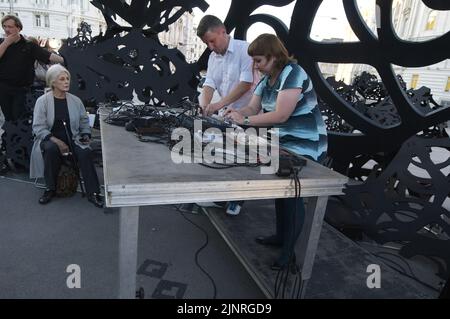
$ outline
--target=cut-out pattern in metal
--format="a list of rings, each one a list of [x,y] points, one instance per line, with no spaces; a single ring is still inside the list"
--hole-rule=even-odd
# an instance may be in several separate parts
[[[355,78],[352,84],[348,85],[342,81],[336,81],[333,76],[326,79],[331,88],[356,111],[376,123],[384,127],[388,128],[401,123],[401,118],[392,100],[382,82],[379,81],[375,75],[365,72]],[[417,108],[415,109],[425,115],[441,107],[433,98],[430,89],[426,87],[422,87],[416,90],[412,89],[406,90],[406,85],[401,77],[397,76],[398,80],[408,99]],[[344,121],[341,117],[334,113],[331,107],[321,99],[319,99],[319,104],[322,111],[326,118],[327,129],[333,133],[340,132],[351,132],[354,128],[349,124]]]
[[[72,75],[71,91],[85,101],[98,101],[131,100],[136,96],[140,101],[156,105],[171,105],[187,97],[193,100],[198,96],[197,88],[199,77],[196,65],[187,63],[182,53],[176,49],[169,49],[161,44],[156,34],[165,30],[183,14],[196,6],[204,10],[209,6],[204,0],[185,1],[180,0],[152,1],[105,1],[97,0],[92,2],[96,7],[102,10],[109,27],[105,35],[91,38],[89,28],[85,25],[79,28],[79,34],[74,38],[68,40],[60,52],[65,58]],[[114,20],[117,14],[132,26],[121,27]],[[121,31],[127,31],[124,35]]]
[[[414,136],[406,141],[387,167],[383,169],[375,165],[362,185],[350,185],[346,188],[344,200],[352,207],[355,218],[365,233],[378,242],[382,244],[390,242],[401,243],[400,254],[408,258],[423,254],[438,259],[439,276],[445,278],[449,271],[450,259],[449,241],[450,237],[450,203],[449,185],[450,161],[450,141],[448,136],[440,138],[429,138]],[[442,156],[431,156],[433,151],[440,152]],[[437,158],[447,158],[439,162]]]
[[[2,127],[4,131],[1,137],[2,143],[5,147],[5,157],[12,160],[12,164],[16,165],[16,168],[24,168],[28,169],[33,139],[32,128],[32,114],[37,98],[45,92],[40,89],[33,90],[26,93],[26,104],[25,106],[26,112],[20,120],[12,122],[10,121],[4,123]]]
[[[186,63],[183,55],[176,49],[169,49],[161,45],[157,39],[147,37],[137,30],[133,30],[124,36],[117,34],[112,38],[81,50],[69,47],[63,50],[63,54],[68,60],[72,76],[71,89],[79,97],[86,100],[108,101],[115,100],[133,100],[133,91],[139,100],[153,105],[174,104],[186,97],[193,99],[197,96],[196,86],[198,82],[195,72],[195,66]],[[71,67],[77,61],[81,62],[75,66]]]
[[[18,165],[22,168],[29,168],[29,163],[33,139],[32,132],[31,119],[23,119],[16,121],[9,121],[5,122],[2,128],[5,131],[2,136],[2,139],[5,144],[6,148],[6,158],[11,159],[13,164]]]
[[[74,37],[67,40],[69,46],[79,48],[83,48],[92,43],[92,41],[93,43],[91,26],[87,23],[83,21],[82,21],[77,29],[77,35]]]

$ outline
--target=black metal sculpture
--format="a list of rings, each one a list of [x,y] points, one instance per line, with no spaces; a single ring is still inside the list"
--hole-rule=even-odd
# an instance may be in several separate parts
[[[197,87],[199,79],[198,73],[195,65],[187,63],[182,53],[176,49],[169,49],[161,44],[157,36],[159,32],[166,30],[170,24],[176,21],[184,12],[189,11],[194,7],[207,8],[207,3],[201,0],[191,1],[172,0],[160,1],[131,1],[129,5],[123,1],[104,1],[99,0],[91,2],[102,10],[108,25],[105,36],[101,37],[91,38],[86,28],[80,29],[80,33],[74,38],[68,40],[65,46],[61,49],[61,53],[65,58],[72,74],[71,91],[84,100],[98,102],[122,99],[131,100],[135,94],[140,101],[157,105],[169,105],[174,104],[186,97],[194,100],[198,94]],[[129,23],[132,27],[121,27],[113,19],[116,14]],[[121,34],[125,30],[125,35]]]
[[[26,93],[26,111],[20,119],[16,121],[8,121],[3,124],[2,129],[5,131],[1,137],[5,152],[4,157],[10,160],[9,165],[13,166],[12,169],[29,169],[30,156],[33,142],[32,125],[32,111],[38,97],[43,94],[44,90],[42,89],[33,88]]]

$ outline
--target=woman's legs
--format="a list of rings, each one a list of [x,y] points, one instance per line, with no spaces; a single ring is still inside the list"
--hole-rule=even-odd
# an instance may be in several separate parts
[[[282,246],[283,240],[283,231],[285,227],[284,222],[283,216],[284,208],[284,204],[283,199],[275,199],[276,221],[276,226],[275,233],[274,235],[266,236],[260,236],[256,238],[256,241],[261,244],[264,245],[278,246]]]
[[[49,140],[41,142],[40,146],[43,153],[44,165],[44,176],[46,184],[46,188],[49,190],[55,191],[56,189],[57,178],[62,162],[60,150],[56,144]]]
[[[98,177],[93,163],[91,150],[89,148],[83,149],[76,145],[74,150],[76,154],[77,162],[83,178],[87,194],[91,195],[95,193],[98,194],[100,193],[100,189]]]
[[[301,232],[305,216],[305,210],[303,198],[286,198],[284,199],[277,199],[277,201],[282,201],[282,205],[278,205],[276,213],[277,215],[277,235],[282,237],[282,250],[280,256],[275,263],[279,266],[286,266],[294,253],[295,244]],[[278,226],[280,224],[283,226]]]

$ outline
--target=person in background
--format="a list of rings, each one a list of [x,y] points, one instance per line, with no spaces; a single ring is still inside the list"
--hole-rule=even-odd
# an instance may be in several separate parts
[[[34,64],[36,60],[40,61],[46,64],[51,63],[64,63],[64,59],[60,56],[51,53],[32,42],[27,40],[21,33],[23,26],[19,18],[13,15],[5,15],[1,20],[3,31],[4,29],[4,37],[0,39],[0,106],[6,121],[17,121],[26,111],[26,94],[34,80]],[[6,163],[1,163],[0,171],[6,171],[7,167]],[[6,145],[2,145],[3,150]]]
[[[98,207],[103,207],[103,202],[100,196],[100,187],[98,177],[92,159],[91,151],[89,147],[91,132],[88,116],[81,100],[68,92],[70,85],[70,72],[61,65],[53,65],[48,70],[46,76],[47,85],[52,89],[37,99],[35,107],[32,127],[35,138],[31,154],[30,169],[30,178],[38,178],[45,176],[46,189],[39,200],[39,204],[48,204],[55,195],[57,178],[64,156],[68,156],[69,152],[73,151],[85,184],[88,200]]]
[[[45,88],[46,82],[46,78],[45,80],[47,70],[51,66],[48,64],[46,64],[40,61],[36,60],[34,64],[34,68],[35,74],[34,81],[32,85],[33,88]],[[32,42],[38,45],[39,45],[39,40],[33,37],[28,37],[27,39]],[[49,47],[46,46],[45,49],[50,52]]]
[[[317,97],[310,79],[304,70],[290,57],[286,48],[276,35],[269,34],[261,34],[249,45],[248,52],[254,62],[254,67],[264,75],[254,91],[252,99],[248,105],[239,109],[229,108],[224,115],[238,124],[243,124],[255,126],[272,126],[279,129],[279,142],[281,147],[292,153],[320,162],[326,157],[327,139],[326,127],[317,104]],[[282,246],[280,257],[272,264],[272,269],[277,270],[285,267],[294,260],[294,247],[302,228],[305,215],[304,203],[302,198],[284,198],[275,200],[276,218],[276,234],[269,236],[256,238],[257,242],[264,245]]]
[[[232,107],[237,109],[249,103],[251,96],[251,88],[254,81],[252,65],[252,59],[247,55],[248,42],[234,39],[227,32],[225,26],[221,20],[215,16],[211,15],[205,15],[199,23],[197,30],[197,35],[208,47],[212,51],[209,57],[208,62],[207,71],[202,93],[200,97],[200,105],[203,110],[203,114],[210,115],[226,107]],[[229,202],[226,212],[231,215],[238,215],[242,206],[243,202]],[[215,90],[220,96],[220,100],[211,104]]]

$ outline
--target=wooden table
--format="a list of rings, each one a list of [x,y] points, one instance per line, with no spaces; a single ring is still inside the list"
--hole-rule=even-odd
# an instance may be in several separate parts
[[[215,170],[196,164],[176,164],[172,162],[168,147],[161,144],[140,142],[133,133],[127,131],[122,127],[106,124],[102,119],[111,111],[107,109],[100,109],[105,195],[106,207],[119,207],[120,216],[119,263],[119,298],[135,298],[136,286],[137,254],[139,207],[149,205],[238,200],[247,200],[295,197],[295,191],[292,178],[280,178],[274,175],[263,175],[257,167],[239,167],[222,170]],[[307,164],[300,172],[301,197],[309,197],[304,225],[299,243],[302,253],[297,259],[301,268],[304,288],[310,277],[327,202],[328,196],[340,194],[348,178],[309,160]]]

